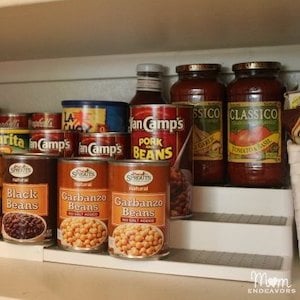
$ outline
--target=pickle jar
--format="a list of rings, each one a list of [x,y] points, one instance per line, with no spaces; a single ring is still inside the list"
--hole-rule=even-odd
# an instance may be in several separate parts
[[[228,105],[227,109],[228,131],[228,177],[230,185],[248,187],[280,187],[284,186],[287,172],[286,167],[286,146],[282,126],[282,112],[283,108],[285,87],[279,78],[279,73],[282,65],[278,62],[250,62],[234,64],[232,68],[235,74],[234,80],[230,82],[227,88]]]
[[[225,137],[223,130],[225,126],[224,119],[224,107],[226,92],[225,86],[218,78],[221,68],[221,64],[189,64],[175,67],[178,74],[178,80],[171,86],[170,97],[172,103],[187,103],[193,105],[194,126],[193,127],[193,156],[194,178],[194,185],[214,185],[224,183],[225,171],[224,137]]]

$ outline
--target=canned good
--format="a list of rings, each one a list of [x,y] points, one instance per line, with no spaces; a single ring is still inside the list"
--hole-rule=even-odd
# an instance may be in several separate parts
[[[109,207],[108,196],[108,190],[107,161],[96,158],[60,158],[58,164],[58,211],[57,240],[58,244],[62,249],[83,252],[91,252],[103,250],[107,247]]]
[[[110,131],[117,132],[126,132],[128,127],[128,104],[124,102],[110,101],[66,100],[62,101],[63,110],[62,129],[67,130],[77,130],[83,132],[106,132]]]
[[[130,154],[130,137],[128,133],[108,132],[106,133],[81,133],[79,139],[79,151],[78,149],[79,156],[103,157],[117,159],[122,159],[129,158]]]
[[[129,127],[131,134],[131,157],[135,159],[162,160],[169,160],[171,165],[170,172],[170,180],[171,190],[170,192],[171,218],[183,218],[191,216],[192,189],[193,181],[192,141],[193,113],[193,106],[180,104],[174,105],[135,105],[131,106],[130,113]]]
[[[48,245],[53,244],[55,240],[56,216],[56,197],[57,199],[56,188],[57,158],[55,156],[32,154],[5,154],[3,157],[4,170],[2,200],[2,212],[3,216],[2,223],[2,235],[4,240],[16,243],[29,244],[39,244]]]
[[[4,114],[0,114],[0,128],[29,128],[30,124],[30,114],[26,113],[2,113]]]
[[[0,152],[3,153],[24,153],[28,151],[29,147],[29,129],[13,128],[0,128]]]
[[[54,113],[40,112],[36,112],[31,114],[31,128],[34,129],[61,129],[62,123],[62,114],[60,113]]]
[[[29,152],[34,153],[47,153],[56,154],[60,156],[67,157],[76,156],[78,152],[78,132],[52,129],[38,129],[30,131],[29,148]]]
[[[111,207],[111,214],[110,218],[108,247],[110,255],[128,258],[158,258],[167,255],[169,252],[168,244],[169,234],[169,165],[168,161],[158,161],[116,160],[114,161],[109,161],[109,184]]]

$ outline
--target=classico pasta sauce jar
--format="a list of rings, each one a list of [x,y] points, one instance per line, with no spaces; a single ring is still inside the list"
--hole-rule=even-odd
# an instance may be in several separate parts
[[[285,87],[278,77],[281,66],[280,62],[274,62],[265,61],[261,62],[248,62],[235,64],[232,68],[235,74],[235,79],[227,86],[228,106],[227,110],[228,126],[228,171],[229,183],[236,186],[255,187],[279,187],[284,186],[286,177],[285,142],[282,127],[282,112],[283,108]]]
[[[224,183],[225,171],[224,135],[223,131],[224,127],[223,109],[226,92],[225,86],[218,78],[221,68],[221,64],[191,64],[187,65],[182,65],[175,67],[179,77],[177,81],[171,86],[170,94],[172,103],[187,103],[193,105],[193,151],[194,185],[211,185]]]

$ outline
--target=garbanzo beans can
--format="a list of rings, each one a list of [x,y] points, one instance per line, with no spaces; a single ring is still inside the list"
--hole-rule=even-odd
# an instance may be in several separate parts
[[[38,154],[3,154],[3,167],[4,171],[3,180],[2,203],[2,212],[3,216],[2,223],[2,235],[4,240],[9,242],[36,245],[34,244],[49,245],[55,243],[56,231],[56,218],[57,202],[56,185],[57,163],[57,157],[48,155]]]
[[[57,238],[58,245],[63,249],[68,250],[82,252],[96,252],[105,250],[107,246],[109,206],[108,195],[108,189],[107,160],[98,158],[80,158],[61,158],[58,162],[58,215]]]
[[[79,156],[86,157],[104,157],[114,159],[125,159],[130,157],[130,138],[129,133],[106,132],[104,133],[80,133],[79,142],[79,148],[78,150]]]
[[[169,165],[168,161],[160,161],[116,160],[114,161],[109,161],[109,185],[111,208],[111,213],[109,221],[109,239],[108,244],[109,254],[118,257],[143,259],[158,258],[165,256],[169,253],[168,243],[169,235]]]
[[[166,160],[170,162],[170,184],[171,188],[170,195],[170,203],[171,209],[170,213],[172,218],[186,218],[191,216],[192,190],[193,180],[192,143],[193,113],[193,106],[183,104],[165,105],[131,105],[130,110],[129,130],[131,133],[131,158],[135,159],[162,160]]]

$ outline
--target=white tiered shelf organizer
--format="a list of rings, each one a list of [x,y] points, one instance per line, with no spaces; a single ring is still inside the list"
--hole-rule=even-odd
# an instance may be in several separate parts
[[[211,278],[246,281],[254,281],[253,272],[265,273],[267,277],[287,278],[290,282],[293,251],[293,203],[291,189],[260,189],[221,187],[194,187],[193,218],[185,220],[172,220],[170,231],[170,255],[160,260],[129,260],[112,257],[106,254],[79,253],[60,250],[56,247],[45,248],[38,246],[17,245],[0,241],[0,256],[4,257],[45,262],[51,262],[136,271]]]

